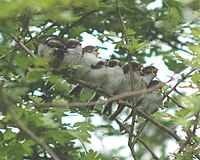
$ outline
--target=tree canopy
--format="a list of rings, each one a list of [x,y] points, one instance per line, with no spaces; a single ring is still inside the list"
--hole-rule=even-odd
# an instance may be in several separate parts
[[[131,157],[135,159],[200,159],[200,138],[199,134],[200,110],[200,42],[200,0],[177,1],[169,0],[62,0],[36,1],[32,0],[1,0],[0,5],[0,131],[0,157],[10,160],[29,159],[82,160],[94,160],[127,159]],[[126,109],[114,120],[110,121],[107,114],[102,114],[102,110],[106,102],[105,98],[113,98],[102,89],[93,87],[82,81],[74,80],[69,76],[61,76],[55,73],[48,64],[49,58],[41,58],[37,54],[39,44],[47,37],[51,35],[57,35],[64,39],[74,38],[82,42],[83,38],[82,33],[87,33],[92,35],[102,42],[102,46],[106,42],[116,45],[114,53],[110,53],[110,59],[118,59],[123,65],[133,59],[145,65],[149,58],[153,59],[158,56],[162,57],[162,61],[175,76],[170,78],[163,88],[163,99],[164,107],[154,114],[150,115],[143,113],[143,118],[139,116],[134,124],[128,121],[123,124],[123,118],[128,116],[130,109]],[[114,149],[108,151],[92,149],[91,139],[94,135],[103,142],[103,138],[115,136],[127,138],[126,146],[130,152],[128,156],[120,154],[125,146]],[[93,110],[89,109],[87,105],[94,92],[101,94],[103,103],[98,103]],[[84,87],[80,97],[69,97],[69,92],[78,82]],[[173,153],[167,153],[169,141],[175,144]],[[75,122],[71,120],[74,115],[82,117]],[[100,124],[95,121],[95,117],[102,120]],[[158,72],[163,72],[161,68]],[[113,103],[114,108],[117,103]]]

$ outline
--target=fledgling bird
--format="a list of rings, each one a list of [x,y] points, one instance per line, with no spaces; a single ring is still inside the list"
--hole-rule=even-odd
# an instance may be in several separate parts
[[[93,66],[92,68],[87,75],[87,83],[91,85],[92,86],[99,88],[102,88],[104,85],[106,81],[108,75],[107,72],[107,66],[106,62],[102,60],[97,63],[95,67]],[[89,101],[89,102],[93,101],[97,101],[99,99],[100,95],[96,93],[94,93],[94,94]],[[95,106],[90,106],[91,109],[95,108],[93,107]]]
[[[108,76],[106,82],[103,87],[104,89],[113,94],[115,94],[119,89],[119,88],[121,85],[124,79],[124,73],[119,60],[111,60],[109,61],[108,62],[107,68]]]
[[[108,74],[107,71],[107,66],[106,61],[102,60],[100,60],[95,66],[91,67],[90,71],[87,74],[85,78],[85,79],[87,82],[87,83],[92,85],[93,86],[101,88],[103,87],[107,79]]]
[[[80,66],[74,73],[74,75],[78,78],[83,80],[87,82],[86,79],[87,81],[87,74],[92,68],[92,67],[96,66],[99,62],[100,61],[97,56],[98,52],[98,48],[97,48],[93,46],[85,46],[87,47],[83,48],[82,52],[82,56],[81,61],[77,64]]]
[[[67,48],[66,43],[63,39],[57,36],[53,35],[48,37],[39,45],[38,50],[38,55],[42,57],[51,57],[51,61],[49,62],[50,66],[54,68],[58,68],[62,62],[64,57],[65,52],[67,52]]]
[[[86,76],[87,74],[92,68],[93,67],[98,64],[99,60],[100,61],[97,57],[99,53],[98,52],[98,48],[94,46],[89,45],[89,46],[84,47],[82,51],[82,56],[81,60],[78,65],[80,66],[75,70],[74,75],[76,76],[74,77],[84,80],[86,80]],[[82,89],[81,85],[77,84],[69,93],[70,96],[75,95],[73,96],[78,97],[80,94],[82,90]]]
[[[144,67],[142,70],[143,74],[143,78],[142,78],[144,83],[143,84],[146,89],[147,86],[153,79],[154,78],[156,77],[158,69],[156,67],[152,66],[146,66],[148,67]]]
[[[140,88],[141,80],[141,76],[142,74],[141,69],[142,65],[139,63],[135,61],[133,61],[132,60],[131,65],[133,72],[133,78],[134,82],[133,86],[133,90],[138,90],[136,89]],[[123,70],[125,77],[124,75],[124,80],[118,92],[120,93],[129,92],[131,91],[131,76],[130,78],[131,74],[130,76],[129,64],[128,63],[124,65]]]
[[[148,84],[147,88],[155,87],[153,86],[160,85],[158,86],[160,87],[155,90],[151,92],[145,93],[143,99],[138,102],[137,104],[137,108],[141,109],[143,111],[148,114],[152,114],[156,112],[158,109],[162,107],[163,103],[162,100],[163,102],[163,97],[161,93],[161,90],[163,83],[157,80],[153,80]],[[124,121],[124,122],[128,120],[131,116],[132,114],[132,110],[130,114]]]
[[[86,53],[90,53],[94,55],[96,57],[98,57],[99,54],[98,49],[97,47],[90,45],[89,45],[83,48],[83,55]]]
[[[145,112],[149,114],[153,114],[154,113],[161,107],[162,107],[162,102],[163,98],[162,97],[161,90],[163,83],[157,80],[155,80],[151,81],[148,85],[147,88],[150,88],[156,86],[156,85],[160,85],[160,86],[157,90],[151,91],[153,92],[147,93],[145,94],[143,99],[142,100],[138,102],[137,107]]]
[[[129,68],[129,64],[128,63],[124,65],[123,70],[123,74],[124,76],[120,86],[116,93],[119,94],[132,91],[131,90],[131,77]],[[135,61],[133,61],[132,60],[131,65],[133,72],[133,77],[134,83],[133,90],[138,90],[140,88],[141,80],[141,74],[142,76],[141,69],[141,64]],[[125,104],[119,104],[116,111],[109,117],[109,119],[113,119],[120,114],[123,109],[125,106]],[[107,105],[106,105],[103,112],[104,114],[107,110],[107,112],[110,112],[109,107],[108,109]],[[138,97],[134,96],[134,100],[135,99]],[[127,99],[132,99],[131,97]],[[110,103],[108,106],[111,106]]]
[[[119,60],[110,60],[109,62],[108,60],[108,65],[107,69],[108,75],[106,82],[103,87],[103,89],[104,89],[113,94],[115,94],[119,89],[122,84],[122,83],[124,79],[124,73]],[[114,102],[107,102],[109,103],[105,104],[104,109],[102,113],[104,114],[109,113],[107,114],[111,114],[112,110],[112,103]]]
[[[63,65],[69,67],[67,68],[71,68],[79,64],[82,58],[82,50],[83,50],[81,46],[81,44],[78,40],[74,39],[70,39],[66,42],[67,52],[65,52],[63,61]]]

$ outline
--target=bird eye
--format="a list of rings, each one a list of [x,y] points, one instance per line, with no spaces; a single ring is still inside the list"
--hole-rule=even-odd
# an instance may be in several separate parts
[[[47,42],[48,47],[53,48],[54,47],[58,47],[58,44],[53,42],[49,42],[48,44]]]

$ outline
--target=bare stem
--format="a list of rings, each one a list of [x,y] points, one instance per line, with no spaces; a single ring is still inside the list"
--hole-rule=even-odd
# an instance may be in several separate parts
[[[155,119],[147,114],[141,110],[137,108],[137,111],[141,116],[150,121],[164,131],[170,135],[178,141],[181,141],[181,139],[175,132],[171,130],[167,127],[155,121]]]
[[[152,156],[155,160],[159,160],[159,159],[156,155],[146,143],[147,142],[143,141],[140,137],[138,137],[138,141],[150,152]],[[123,128],[126,132],[126,133],[130,134],[135,137],[136,137],[133,133],[129,131],[129,129],[125,126],[116,118],[115,119],[115,120],[121,128]]]
[[[176,83],[174,87],[172,87],[172,88],[167,94],[163,96],[163,100],[172,92],[173,92],[180,83],[184,80],[192,73],[197,70],[200,70],[200,68],[195,68],[191,70],[190,69],[190,73],[189,71],[186,75],[182,76],[182,78]]]
[[[139,90],[137,91],[127,92],[117,95],[113,96],[109,98],[105,101],[99,101],[83,102],[67,103],[56,103],[58,104],[49,103],[33,104],[37,107],[44,107],[55,106],[59,108],[78,108],[89,107],[95,105],[101,105],[111,102],[121,99],[123,99],[137,95],[138,95],[151,92],[159,88],[160,86],[161,85],[158,85],[154,86],[150,88]],[[121,100],[121,102],[119,103],[126,104],[130,107],[132,105],[127,103],[126,102]],[[99,89],[100,93],[101,92],[104,91]]]
[[[121,26],[124,34],[125,36],[125,41],[127,45],[129,43],[128,38],[127,30],[125,25],[123,19],[121,12],[121,11],[118,4],[118,0],[116,0],[116,10],[118,14],[120,21]],[[134,89],[134,84],[133,69],[131,63],[132,58],[129,50],[128,55],[128,62],[130,74],[131,87],[131,91],[135,90]],[[132,97],[132,101],[130,102],[132,107],[132,120],[131,129],[130,129],[133,134],[134,128],[136,115],[136,111],[137,111],[135,102],[134,97]],[[135,154],[134,147],[134,145],[129,145],[131,144],[133,139],[132,135],[129,135],[129,138],[128,143],[132,153],[133,157],[135,157],[136,160]]]
[[[145,121],[140,128],[135,137],[132,143],[133,143],[133,145],[136,143],[139,137],[144,129],[148,122],[148,120],[145,120]]]

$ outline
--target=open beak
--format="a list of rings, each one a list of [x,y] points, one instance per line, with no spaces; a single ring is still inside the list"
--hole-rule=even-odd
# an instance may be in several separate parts
[[[157,76],[157,73],[158,69],[154,69],[153,72],[154,75]]]
[[[99,48],[95,48],[94,50],[96,54],[97,57],[99,54],[98,49],[99,51]]]

